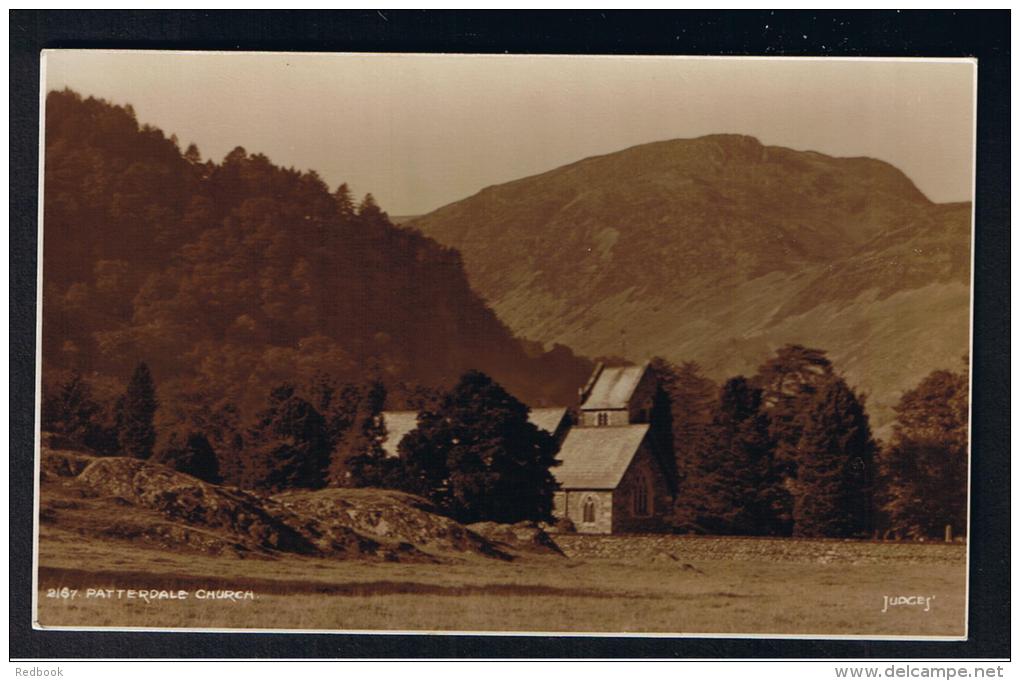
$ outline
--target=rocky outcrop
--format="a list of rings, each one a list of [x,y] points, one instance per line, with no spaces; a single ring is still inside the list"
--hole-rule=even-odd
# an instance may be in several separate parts
[[[40,482],[52,481],[61,478],[76,477],[90,464],[95,460],[93,456],[70,450],[55,450],[44,447],[40,465]]]
[[[241,539],[242,543],[269,550],[310,554],[321,548],[312,539],[314,532],[300,518],[282,513],[277,508],[267,507],[265,499],[238,489],[213,485],[160,465],[130,458],[113,457],[96,459],[77,476],[81,484],[97,495],[121,498],[131,504],[156,511],[165,518],[188,525],[224,531]],[[356,544],[357,537],[348,537]]]
[[[469,525],[469,529],[487,539],[507,547],[511,550],[517,552],[564,555],[562,551],[553,539],[536,523],[527,521],[514,524],[503,524],[492,522],[482,522]]]
[[[395,491],[371,489],[327,489],[312,491],[293,491],[277,495],[273,498],[289,511],[318,521],[325,526],[352,528],[360,533],[384,540],[405,543],[427,552],[443,554],[452,553],[475,553],[506,559],[511,557],[485,538],[447,517],[440,515],[434,507],[422,498]]]
[[[513,526],[509,534],[496,532],[488,523],[480,529],[495,536],[491,539],[448,518],[423,498],[395,491],[370,489],[333,489],[293,491],[269,497],[236,488],[212,484],[149,461],[119,457],[99,457],[43,447],[41,460],[42,484],[40,519],[46,529],[72,532],[89,537],[137,542],[154,547],[265,556],[288,553],[347,559],[428,562],[475,556],[511,560],[519,553],[555,549],[538,527]]]

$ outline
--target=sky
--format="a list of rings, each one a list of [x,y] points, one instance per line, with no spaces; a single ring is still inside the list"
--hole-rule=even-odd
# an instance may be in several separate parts
[[[219,161],[236,146],[268,156],[275,164],[316,171],[333,188],[345,181],[358,196],[370,191],[390,215],[419,215],[477,192],[485,187],[532,175],[585,158],[653,141],[723,133],[750,134],[764,143],[839,156],[869,156],[897,165],[934,202],[970,200],[972,193],[976,63],[962,60],[868,60],[553,56],[143,52],[139,51],[58,50],[44,52],[46,89],[65,88],[133,107],[140,121],[177,135],[183,147],[194,141],[204,157]]]

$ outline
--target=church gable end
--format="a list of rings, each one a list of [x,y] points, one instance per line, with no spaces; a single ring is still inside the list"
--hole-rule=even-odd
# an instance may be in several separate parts
[[[613,515],[612,532],[617,533],[640,532],[661,532],[669,530],[668,518],[672,511],[673,501],[667,480],[646,441],[636,454],[618,486],[613,493]]]

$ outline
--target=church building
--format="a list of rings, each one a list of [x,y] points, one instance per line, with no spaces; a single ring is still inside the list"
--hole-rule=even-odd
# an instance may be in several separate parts
[[[552,472],[560,487],[554,494],[553,514],[557,519],[568,518],[578,533],[602,534],[670,531],[667,519],[673,508],[673,486],[667,465],[672,465],[672,452],[663,447],[653,422],[657,416],[655,408],[659,385],[648,365],[609,367],[599,364],[579,394],[579,408],[575,425],[568,408],[561,407],[530,410],[529,421],[552,434],[561,445]],[[381,416],[388,435],[382,445],[388,456],[398,457],[398,445],[405,435],[417,427],[417,413],[413,411],[384,411]]]
[[[554,517],[571,519],[577,532],[597,534],[669,531],[667,516],[672,512],[673,500],[670,478],[662,463],[670,457],[669,453],[658,451],[651,424],[658,386],[648,366],[605,367],[599,364],[580,394],[579,422],[567,432],[557,457],[561,464],[551,469],[561,488],[554,495]]]

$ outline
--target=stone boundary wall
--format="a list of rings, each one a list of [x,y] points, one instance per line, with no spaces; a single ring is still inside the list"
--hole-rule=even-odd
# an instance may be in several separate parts
[[[558,533],[550,536],[570,559],[594,559],[641,563],[674,561],[681,563],[709,560],[865,564],[895,563],[900,564],[933,563],[966,565],[966,544],[959,543],[884,542],[880,541],[783,538],[719,537],[668,535],[619,535],[605,536]]]

